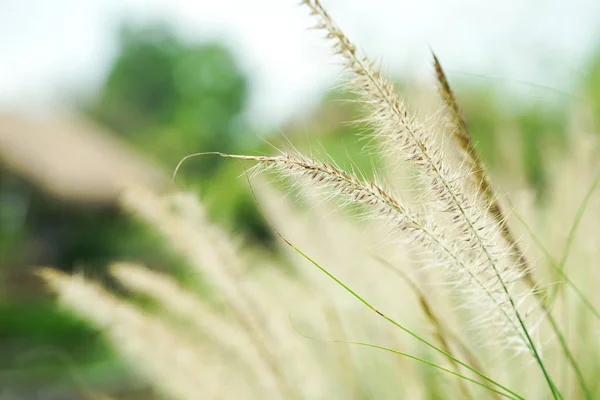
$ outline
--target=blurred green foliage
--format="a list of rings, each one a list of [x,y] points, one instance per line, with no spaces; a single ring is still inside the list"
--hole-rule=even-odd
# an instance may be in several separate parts
[[[0,386],[13,388],[21,396],[28,396],[27,386],[50,388],[62,382],[69,386],[69,370],[74,369],[91,384],[98,379],[98,366],[105,362],[109,370],[102,372],[104,385],[115,385],[115,390],[132,378],[108,353],[97,332],[57,310],[41,292],[38,284],[29,275],[33,265],[48,265],[65,269],[76,268],[87,276],[94,275],[108,283],[105,268],[110,262],[121,260],[137,261],[152,267],[177,268],[181,261],[160,245],[157,235],[119,210],[116,204],[91,205],[62,203],[7,170],[0,170],[0,261],[2,265],[0,286],[10,290],[1,292],[0,300],[0,373]],[[127,24],[121,29],[119,51],[97,96],[82,111],[155,160],[168,171],[185,155],[193,152],[215,150],[230,152],[248,149],[241,121],[247,98],[247,80],[226,48],[214,43],[187,43],[176,37],[165,24],[139,28]],[[210,192],[204,187],[221,188],[222,197],[213,202],[216,210],[230,203],[228,210],[236,221],[243,220],[259,235],[266,236],[266,231],[257,217],[251,198],[230,189],[243,185],[226,171],[226,180],[218,178],[221,166],[232,169],[218,157],[203,157],[186,164],[178,180],[193,182],[205,192]],[[54,349],[56,357],[34,356],[44,349]],[[32,355],[26,364],[22,359],[29,348]],[[69,365],[57,361],[57,357],[67,359]],[[77,387],[81,382],[70,382]]]
[[[240,118],[247,101],[247,80],[228,51],[216,43],[186,43],[176,37],[166,25],[155,25],[139,28],[126,25],[121,29],[119,53],[97,98],[87,110],[90,116],[130,141],[160,161],[169,168],[173,168],[183,155],[200,151],[216,150],[227,152],[237,149],[244,140]],[[220,159],[216,157],[204,157],[193,162],[193,173],[208,177]],[[186,166],[186,170],[192,170],[191,166]]]
[[[489,88],[475,87],[471,85],[462,85],[458,82],[458,101],[464,112],[470,134],[486,166],[492,171],[506,169],[505,162],[518,163],[522,168],[527,184],[536,190],[538,199],[542,200],[548,182],[547,171],[545,167],[545,155],[550,148],[566,148],[568,108],[561,102],[547,102],[531,101],[515,106],[518,100],[499,95]],[[511,154],[502,154],[501,148],[506,153],[507,142],[512,145]],[[517,172],[516,167],[510,172]]]
[[[272,151],[244,126],[243,114],[247,103],[249,82],[229,51],[219,44],[187,42],[176,36],[168,26],[159,24],[142,27],[125,25],[121,30],[118,52],[98,93],[82,110],[86,115],[105,126],[171,171],[183,156],[194,152],[211,151],[257,154]],[[158,238],[113,206],[94,208],[60,203],[9,172],[0,169],[0,261],[2,274],[6,276],[6,266],[11,265],[15,270],[29,264],[48,264],[65,268],[82,267],[89,273],[98,273],[110,261],[128,259],[156,266],[177,264],[158,244]],[[505,139],[506,128],[519,132],[519,153],[514,157],[524,165],[527,180],[542,195],[548,179],[544,164],[544,153],[549,145],[565,146],[567,120],[566,107],[548,107],[533,104],[509,112],[503,105],[515,101],[481,88],[458,83],[455,88],[472,134],[486,164],[491,170],[503,168],[498,149]],[[7,299],[0,306],[0,353],[6,354],[1,369],[14,367],[16,354],[27,348],[51,346],[76,356],[74,362],[78,367],[92,369],[106,349],[97,339],[95,332],[46,305],[46,300],[16,306]],[[199,192],[212,217],[261,244],[269,243],[273,236],[257,211],[245,180],[240,178],[241,166],[232,160],[225,162],[214,155],[194,159],[184,165],[177,180],[187,189],[194,188]],[[319,122],[310,126],[311,132],[285,132],[299,148],[319,151],[319,146],[343,167],[354,167],[369,175],[381,160],[369,158],[362,150],[368,142],[356,140],[365,137],[359,127],[344,123],[357,118],[355,105],[333,101],[349,96],[344,93],[329,93],[319,112],[306,120]],[[597,118],[600,114],[600,51],[582,84]],[[52,251],[36,253],[32,250],[32,243],[42,243]],[[286,140],[274,137],[270,140],[277,145]],[[12,288],[21,292],[27,288]],[[16,351],[11,356],[6,349]]]
[[[43,303],[37,302],[0,303],[0,348],[2,355],[0,359],[0,398],[35,399],[41,393],[48,395],[54,393],[55,398],[86,398],[93,389],[132,387],[132,383],[138,380],[113,353],[105,341],[102,333],[68,313],[57,308],[50,302]]]
[[[583,93],[585,97],[585,101],[590,104],[593,116],[597,127],[600,127],[600,43],[599,47],[593,52],[586,69],[583,81],[581,84]]]
[[[88,115],[108,127],[164,166],[168,172],[187,154],[206,151],[218,151],[227,153],[248,152],[260,142],[243,126],[242,115],[248,98],[248,81],[227,49],[217,43],[187,43],[173,34],[173,30],[165,25],[156,24],[142,27],[122,26],[120,37],[120,50],[97,97],[86,109]],[[242,229],[249,237],[264,240],[270,236],[256,209],[243,180],[238,180],[239,170],[232,175],[231,164],[216,156],[197,157],[183,165],[178,174],[178,181],[188,188],[196,188],[200,196],[207,199],[211,215],[233,227]]]

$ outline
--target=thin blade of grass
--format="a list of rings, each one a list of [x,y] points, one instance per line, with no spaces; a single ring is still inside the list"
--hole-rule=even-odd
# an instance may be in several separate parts
[[[396,350],[379,345],[356,341],[340,342],[334,341],[332,342],[350,344],[368,347],[390,352],[394,354],[406,357],[424,364],[431,367],[455,376],[469,382],[489,390],[497,395],[512,399],[518,399],[521,397],[515,397],[494,388],[462,374],[443,367],[427,360]]]
[[[311,258],[306,254],[296,247],[279,232],[274,228],[275,232],[287,245],[320,270],[350,294],[378,315],[395,326],[427,346],[459,364],[480,377],[504,390],[519,399],[524,400],[524,398],[513,391],[472,367],[449,354],[393,319],[380,311],[361,296],[344,283],[338,278]]]
[[[308,261],[315,266],[354,297],[378,315],[419,341],[457,363],[480,377],[504,390],[515,398],[521,400],[525,400],[524,398],[507,387],[501,384],[479,371],[442,350],[436,346],[391,318],[385,315],[339,279],[295,246],[286,238],[275,227],[262,210],[259,203],[250,180],[247,169],[245,175],[257,208],[267,223],[280,239],[287,245]]]
[[[519,397],[515,397],[476,380],[460,373],[446,368],[432,362],[419,357],[384,346],[359,341],[337,340],[327,340],[315,338],[307,335],[294,326],[297,332],[304,337],[311,340],[327,343],[348,344],[373,348],[393,353],[394,354],[402,356],[424,364],[428,366],[450,374],[465,381],[470,382],[487,389],[494,393],[495,396],[502,396],[511,399],[519,400]]]
[[[559,266],[560,272],[565,272],[567,260],[574,242],[577,230],[594,191],[600,179],[600,170],[594,178],[585,195],[579,207],[578,207],[576,215],[570,230],[569,231]],[[567,292],[563,291],[563,301],[564,305],[563,310],[563,318],[568,328],[569,314],[567,308]],[[553,293],[553,296],[551,300],[552,305],[560,292],[561,286],[559,285]],[[563,374],[565,384],[568,384],[567,373],[565,368]],[[591,395],[588,390],[584,387],[586,398],[591,400]],[[580,371],[576,369],[577,376],[580,377]],[[567,334],[569,333],[567,329]]]
[[[486,372],[474,355],[467,346],[456,334],[445,327],[440,319],[433,310],[432,304],[428,301],[427,297],[419,287],[417,283],[412,280],[408,275],[388,261],[381,257],[377,256],[373,256],[373,258],[399,276],[417,295],[424,313],[436,329],[443,350],[451,354],[450,347],[447,340],[453,341],[455,345],[459,347],[470,364],[475,368],[484,373]],[[457,372],[461,372],[457,364],[453,362]]]
[[[261,208],[259,204],[248,174],[246,169],[245,175],[255,202],[260,212],[267,223],[280,239],[296,252],[324,273],[333,280],[345,290],[362,303],[381,317],[427,346],[459,364],[483,379],[495,385],[521,400],[525,400],[524,398],[512,390],[489,377],[483,373],[451,355],[386,315],[380,311],[327,270],[295,246],[280,233],[271,222]],[[181,160],[176,167],[172,177],[174,182],[177,173],[183,162],[192,157],[207,155],[218,155],[222,157],[230,157],[230,155],[219,152],[202,152],[188,155]],[[554,387],[552,386],[552,391],[554,395]],[[237,159],[244,159],[242,156]]]
[[[563,285],[566,284],[570,286],[585,307],[600,321],[600,313],[568,276],[565,271],[566,263],[575,238],[577,230],[593,193],[600,181],[600,170],[594,178],[578,208],[574,221],[569,230],[565,247],[559,264],[554,259],[543,244],[523,218],[519,214],[515,212],[516,217],[526,229],[537,245],[544,254],[550,264],[563,280]],[[560,330],[550,311],[554,304],[562,286],[558,285],[556,289],[550,293],[550,298],[545,308],[547,308],[547,317],[557,335],[560,344],[575,372],[585,395],[586,399],[592,399],[591,393],[584,380],[583,375],[574,357],[567,347],[566,339]],[[564,319],[568,322],[568,314],[564,313]]]
[[[433,54],[436,76],[440,85],[440,93],[451,116],[455,128],[452,133],[452,137],[456,140],[467,155],[467,159],[470,163],[471,169],[476,179],[479,190],[488,203],[490,213],[496,221],[501,232],[505,239],[514,250],[514,257],[517,265],[524,273],[522,279],[532,288],[537,285],[528,267],[528,263],[517,241],[509,228],[497,198],[494,193],[488,176],[480,159],[466,126],[466,122],[462,116],[460,109],[437,57]],[[523,321],[522,317],[516,307],[514,301],[505,284],[497,273],[496,268],[492,262],[492,258],[484,245],[480,244],[495,271],[506,295],[514,311],[519,324],[523,330],[527,343],[548,384],[554,399],[562,398],[562,395],[554,383]],[[460,211],[464,214],[462,207],[456,202]],[[472,224],[469,220],[469,225],[473,228]]]
[[[440,88],[440,93],[450,113],[455,128],[452,135],[469,158],[472,164],[472,168],[479,183],[479,189],[490,204],[490,213],[495,217],[506,240],[515,250],[515,260],[526,272],[523,278],[525,282],[533,288],[537,285],[535,280],[529,269],[528,261],[508,225],[499,203],[495,195],[488,177],[474,145],[459,106],[441,65],[436,55],[432,52],[436,74]],[[558,338],[563,352],[577,374],[578,380],[588,400],[592,398],[577,363],[568,347],[564,336],[551,313],[551,307],[559,288],[557,288],[549,305],[544,300],[536,291],[536,295],[554,331]],[[563,397],[548,375],[535,349],[531,348],[546,378],[554,396]],[[562,270],[574,236],[570,232],[565,253],[560,266]],[[583,212],[576,216],[576,224],[578,224]],[[590,200],[591,190],[584,201]],[[600,180],[600,172],[596,179]],[[599,182],[595,179],[594,186]]]
[[[460,146],[467,155],[479,189],[483,196],[489,203],[489,211],[496,221],[505,239],[515,251],[515,260],[518,266],[524,270],[523,280],[532,287],[536,286],[535,280],[528,267],[529,264],[522,250],[509,227],[503,211],[493,189],[489,178],[486,172],[477,150],[472,140],[466,121],[463,116],[457,100],[452,90],[439,60],[432,50],[432,54],[434,61],[434,67],[439,85],[440,94],[450,114],[455,129],[452,132],[452,137],[456,139]]]
[[[338,278],[307,255],[294,245],[278,231],[268,218],[261,208],[247,173],[246,177],[256,204],[259,210],[271,228],[282,241],[292,249],[316,267],[354,297],[378,315],[419,341],[450,359],[456,362],[470,371],[514,396],[520,400],[525,400],[523,397],[479,371],[449,354],[391,318],[380,311],[372,305]]]
[[[600,321],[600,311],[589,301],[585,295],[560,267],[558,262],[552,257],[547,248],[535,233],[531,227],[519,213],[515,211],[513,214],[526,230],[536,245],[542,252],[552,268],[557,272],[564,281],[564,284],[568,285],[575,293],[585,307]]]
[[[446,352],[456,357],[450,348],[448,335],[444,326],[439,318],[434,311],[433,307],[419,287],[409,276],[380,257],[374,257],[380,262],[398,275],[413,291],[417,295],[421,309],[429,321],[436,331],[435,336],[442,349]],[[462,394],[466,399],[472,398],[463,380],[458,380],[459,387]],[[455,372],[460,373],[461,370],[459,365],[455,361],[450,360]],[[476,368],[477,368],[483,372],[483,369],[478,367],[469,360],[469,356],[467,359]]]
[[[579,225],[586,210],[593,193],[600,182],[600,169],[594,177],[582,201],[579,206],[574,220],[568,234],[567,239],[559,265],[559,270],[564,272],[570,251],[574,242]],[[555,299],[560,289],[559,285],[554,293],[551,304]]]

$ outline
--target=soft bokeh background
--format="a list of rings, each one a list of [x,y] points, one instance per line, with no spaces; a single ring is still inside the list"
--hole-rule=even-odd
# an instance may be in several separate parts
[[[134,181],[164,191],[174,186],[169,177],[178,161],[187,154],[202,151],[261,154],[288,140],[301,148],[324,149],[334,158],[350,157],[368,174],[373,162],[360,153],[359,129],[344,123],[357,117],[353,105],[333,100],[347,97],[338,80],[339,70],[318,32],[308,30],[312,23],[305,11],[290,0],[226,1],[0,0],[0,283],[0,399],[86,399],[86,387],[102,388],[118,398],[151,398],[154,389],[137,381],[105,344],[97,331],[56,308],[32,272],[37,266],[50,266],[107,279],[104,267],[113,260],[130,260],[158,268],[174,261],[156,245],[158,238],[121,213],[115,201],[121,189]],[[382,59],[384,68],[419,107],[430,111],[435,85],[430,53],[433,48],[447,71],[483,158],[505,193],[529,189],[538,204],[544,203],[554,178],[552,159],[571,150],[575,114],[592,136],[597,134],[600,118],[600,5],[594,0],[522,2],[515,0],[493,3],[472,0],[403,2],[330,0],[325,3],[341,26],[370,56]],[[251,245],[271,249],[273,237],[256,208],[238,163],[205,156],[186,163],[178,178],[178,185],[197,192],[210,211],[211,218],[244,237]]]

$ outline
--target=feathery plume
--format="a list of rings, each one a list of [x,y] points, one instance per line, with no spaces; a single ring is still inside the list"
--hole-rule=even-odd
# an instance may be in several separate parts
[[[469,171],[465,168],[453,170],[444,159],[443,150],[436,142],[434,131],[425,127],[409,113],[404,103],[397,95],[394,85],[383,78],[375,65],[366,58],[358,55],[356,48],[337,26],[318,0],[303,0],[318,20],[316,28],[325,30],[328,38],[333,40],[333,50],[345,59],[345,66],[353,72],[354,77],[349,83],[369,110],[365,120],[374,130],[374,136],[382,142],[384,148],[389,149],[417,167],[421,177],[431,191],[434,209],[450,217],[451,224],[440,225],[446,235],[452,235],[456,244],[460,244],[461,257],[476,265],[479,270],[491,274],[499,290],[493,290],[494,295],[500,304],[508,304],[511,325],[516,323],[522,349],[529,349],[543,369],[542,364],[518,305],[522,304],[531,293],[531,289],[510,293],[516,289],[514,283],[522,277],[523,271],[513,265],[510,255],[510,249],[498,239],[501,234],[497,223],[488,217],[488,205],[482,203],[476,193],[469,192],[466,183]]]
[[[331,164],[318,161],[299,154],[284,153],[280,156],[249,156],[220,154],[225,157],[258,162],[258,166],[294,178],[306,179],[314,185],[326,191],[330,196],[340,200],[342,206],[353,205],[363,205],[367,213],[373,217],[378,218],[389,224],[393,229],[407,233],[415,244],[436,260],[434,265],[438,266],[440,271],[446,274],[447,280],[460,291],[461,297],[471,308],[483,310],[477,314],[481,325],[492,323],[500,334],[498,338],[513,346],[526,342],[511,304],[505,298],[503,289],[487,268],[479,268],[477,264],[465,262],[464,256],[454,243],[431,218],[424,218],[419,214],[413,212],[390,192],[381,185],[371,181],[365,181]],[[510,275],[511,271],[503,275],[512,279],[508,284],[513,285],[518,279]]]
[[[442,98],[449,113],[453,127],[452,134],[463,151],[470,166],[476,185],[485,198],[489,203],[489,211],[496,221],[505,239],[514,251],[513,254],[518,266],[523,269],[524,273],[523,278],[530,287],[536,287],[537,284],[530,270],[528,261],[508,225],[507,220],[495,195],[488,175],[472,140],[465,120],[439,60],[433,51],[434,67],[439,85],[439,91]]]
[[[164,394],[183,400],[210,397],[218,388],[218,382],[215,378],[215,366],[222,364],[222,356],[214,350],[175,331],[161,318],[148,314],[137,307],[115,297],[96,284],[85,280],[81,277],[72,277],[52,269],[43,269],[39,273],[42,279],[58,294],[60,302],[78,315],[89,320],[102,329],[113,345],[147,378]],[[236,374],[235,380],[238,387],[235,392],[252,389],[250,383],[241,381],[248,374]]]
[[[178,316],[209,336],[213,342],[228,351],[227,357],[240,358],[245,364],[249,371],[257,375],[258,381],[268,394],[276,391],[276,383],[271,372],[247,334],[221,312],[182,288],[170,278],[136,265],[118,263],[111,266],[111,273],[127,286],[139,292],[147,294],[160,302],[165,307],[168,314]]]

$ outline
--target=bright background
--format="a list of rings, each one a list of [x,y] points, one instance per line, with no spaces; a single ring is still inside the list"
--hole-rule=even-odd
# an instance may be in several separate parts
[[[302,149],[323,149],[344,166],[351,162],[368,175],[382,162],[361,153],[360,128],[346,123],[357,118],[356,106],[333,100],[350,96],[340,86],[340,69],[320,32],[307,29],[314,23],[295,0],[173,0],[169,1],[99,0],[0,0],[0,399],[87,399],[87,388],[122,399],[153,399],[154,387],[137,379],[92,327],[59,308],[35,274],[37,266],[50,266],[100,279],[114,289],[105,267],[116,260],[131,260],[159,270],[177,271],[180,262],[162,247],[157,236],[119,209],[117,198],[124,185],[135,182],[160,190],[172,190],[171,172],[181,158],[193,152],[216,151],[249,154],[273,153],[273,148],[262,139],[280,147],[289,141]],[[438,106],[430,49],[437,53],[455,90],[480,153],[502,193],[528,194],[537,210],[546,210],[557,194],[576,193],[556,186],[556,161],[586,146],[581,136],[598,137],[600,122],[600,4],[597,0],[522,1],[440,0],[399,1],[383,0],[323,0],[340,27],[372,58],[381,60],[383,69],[417,108],[430,112]],[[187,162],[177,179],[178,186],[199,194],[212,219],[235,233],[258,252],[276,253],[273,236],[255,206],[238,163],[207,157]],[[587,185],[579,174],[570,181]]]
[[[100,85],[116,55],[116,30],[123,20],[141,23],[163,19],[171,22],[179,35],[189,41],[219,40],[233,53],[252,82],[251,99],[248,112],[251,123],[261,126],[280,123],[316,102],[322,91],[331,88],[337,70],[318,35],[305,33],[312,21],[293,1],[263,0],[248,2],[237,0],[162,1],[66,0],[57,1],[39,0],[17,1],[4,0],[0,4],[0,46],[3,55],[0,67],[0,105],[43,109],[64,105],[69,93],[93,92]],[[493,2],[472,0],[445,1],[333,0],[327,4],[347,33],[373,57],[382,57],[386,68],[395,73],[409,73],[420,78],[431,77],[429,48],[434,49],[443,61],[450,76],[480,75],[490,79],[484,84],[500,86],[505,90],[518,90],[524,87],[510,82],[520,81],[547,86],[570,92],[581,77],[583,68],[600,37],[600,4],[593,0],[518,1]]]

